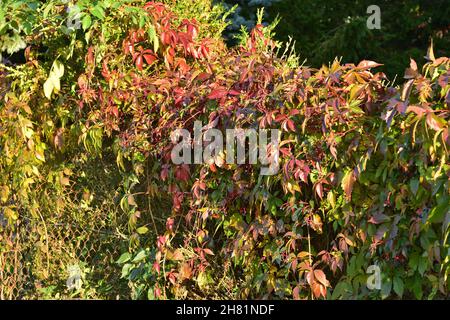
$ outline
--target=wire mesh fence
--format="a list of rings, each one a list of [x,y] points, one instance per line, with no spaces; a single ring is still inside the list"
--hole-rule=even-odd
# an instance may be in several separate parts
[[[126,250],[128,243],[126,237],[122,234],[116,217],[105,217],[105,211],[99,210],[81,217],[65,216],[63,221],[61,216],[56,215],[39,219],[31,218],[22,219],[12,226],[6,224],[0,225],[0,299],[41,299],[50,298],[69,299],[73,298],[94,299],[107,299],[127,298],[128,291],[126,281],[120,279],[121,267],[115,262],[120,255],[121,250]]]

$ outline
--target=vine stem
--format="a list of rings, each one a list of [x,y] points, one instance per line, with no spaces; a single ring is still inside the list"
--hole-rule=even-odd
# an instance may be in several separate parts
[[[158,236],[158,232],[155,221],[153,213],[151,207],[150,198],[149,196],[151,195],[148,195],[147,198],[148,208],[152,222],[154,231],[155,232],[155,236]],[[148,163],[147,162],[146,171],[147,191],[148,192],[150,184],[149,177]]]
[[[310,233],[308,223],[307,226],[308,242],[309,261],[311,269],[312,270],[312,259],[311,248]],[[311,296],[312,300],[314,300],[314,296],[312,290],[311,291]],[[310,271],[312,272],[314,271]]]
[[[46,254],[47,272],[47,278],[49,275],[50,264],[49,251],[49,247],[48,232],[46,223],[39,209],[38,208],[37,212],[39,215],[43,224],[45,233],[46,247]]]

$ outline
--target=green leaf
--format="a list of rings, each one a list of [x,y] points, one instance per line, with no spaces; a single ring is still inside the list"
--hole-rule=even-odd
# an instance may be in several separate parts
[[[404,290],[404,285],[403,281],[399,276],[395,276],[394,278],[393,285],[394,292],[401,298],[402,298]]]
[[[154,294],[154,288],[152,287],[148,289],[147,296],[148,300],[155,300],[156,298]]]
[[[419,180],[416,178],[412,179],[411,179],[409,183],[409,186],[413,195],[415,196],[417,193],[419,186]]]
[[[133,265],[129,263],[126,263],[122,268],[121,278],[124,278],[129,274],[130,270],[131,269]]]
[[[91,16],[88,14],[86,14],[82,20],[82,26],[83,30],[86,30],[91,26],[92,22]]]
[[[343,282],[339,282],[335,287],[332,293],[331,299],[334,300],[338,299],[339,298],[345,298],[346,294],[346,293],[350,293],[352,292],[352,288],[350,284],[346,282],[342,281]]]
[[[391,292],[392,288],[392,282],[391,278],[387,278],[382,281],[381,290],[381,298],[384,299],[388,298]]]
[[[415,252],[413,253],[412,253],[409,259],[408,263],[409,267],[413,270],[417,270],[419,257],[417,253]]]
[[[148,35],[150,40],[153,44],[153,50],[156,54],[159,48],[159,39],[154,26],[152,25],[151,25],[148,30]]]
[[[134,263],[142,261],[146,256],[146,252],[145,250],[141,250],[134,258],[132,261]]]
[[[102,20],[104,19],[105,15],[104,9],[101,6],[97,5],[90,11],[92,15],[93,15],[99,19]]]
[[[361,102],[361,100],[353,100],[349,105],[350,110],[357,114],[362,114],[366,113],[359,107],[359,105]]]
[[[422,299],[423,293],[422,287],[422,283],[421,279],[416,277],[416,280],[414,281],[413,290],[412,290],[417,300],[418,298],[418,300]]]
[[[141,227],[139,227],[136,231],[138,232],[136,233],[143,234],[144,234],[148,232],[148,228],[144,226]]]
[[[428,266],[428,258],[426,257],[420,257],[418,263],[418,269],[419,273],[423,276]]]
[[[144,15],[140,15],[139,18],[139,26],[140,28],[144,27],[146,20],[145,22],[145,17]]]
[[[122,264],[130,260],[131,258],[131,254],[127,252],[125,253],[123,253],[116,262],[116,263],[121,264]]]
[[[444,202],[437,206],[432,209],[428,217],[427,222],[432,223],[442,223],[444,219],[445,214],[449,212],[450,212],[450,208],[448,207],[448,203],[446,203]]]

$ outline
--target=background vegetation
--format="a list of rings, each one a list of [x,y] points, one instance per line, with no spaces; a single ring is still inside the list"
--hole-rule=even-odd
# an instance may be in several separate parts
[[[2,1],[0,32],[2,53],[6,58],[0,66],[0,298],[105,298],[162,299],[185,298],[368,299],[448,299],[450,263],[449,145],[450,60],[428,47],[424,63],[410,59],[396,84],[379,69],[391,60],[373,62],[369,56],[348,63],[331,58],[316,68],[302,65],[302,54],[295,55],[292,47],[274,39],[274,25],[263,26],[261,12],[252,31],[240,33],[236,46],[228,47],[222,37],[227,25],[225,8],[205,0],[151,2],[122,0],[76,1],[78,11],[68,10],[70,4],[60,1]],[[229,165],[223,162],[226,154],[216,154],[214,162],[200,165],[174,165],[170,160],[170,133],[176,128],[192,129],[195,119],[218,129],[259,127],[281,129],[280,170],[275,176],[259,176],[260,165]],[[368,290],[366,269],[375,263],[382,271],[382,289]],[[22,49],[24,64],[9,56]]]
[[[392,79],[397,75],[401,77],[410,57],[422,65],[425,61],[423,57],[432,37],[434,41],[437,56],[447,55],[450,50],[449,22],[450,8],[448,1],[442,0],[429,1],[425,0],[380,1],[362,0],[334,0],[321,2],[313,0],[241,0],[239,1],[225,1],[230,7],[237,5],[237,12],[230,16],[231,25],[227,30],[226,35],[231,40],[242,24],[249,28],[255,26],[257,9],[262,7],[266,8],[265,21],[270,22],[280,17],[281,21],[275,29],[276,38],[287,42],[290,36],[295,42],[295,48],[302,61],[306,59],[306,64],[315,67],[320,67],[336,57],[342,57],[344,62],[352,62],[367,59],[378,61],[382,61],[384,65],[380,69]],[[369,30],[366,26],[366,21],[370,14],[366,13],[368,6],[376,4],[381,8],[381,30]]]

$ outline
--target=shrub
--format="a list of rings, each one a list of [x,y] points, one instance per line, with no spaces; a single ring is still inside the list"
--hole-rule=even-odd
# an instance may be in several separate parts
[[[42,17],[27,50],[27,64],[14,67],[2,66],[1,146],[6,156],[0,160],[3,215],[8,219],[2,234],[27,227],[26,219],[44,221],[50,219],[76,216],[76,208],[83,208],[80,222],[98,208],[106,217],[114,205],[124,213],[103,225],[116,228],[129,244],[118,241],[122,254],[114,257],[122,267],[121,276],[132,291],[119,294],[136,298],[224,297],[229,298],[414,298],[448,296],[449,172],[449,58],[435,58],[431,47],[421,71],[413,60],[405,73],[406,83],[400,88],[390,86],[385,74],[372,71],[381,65],[367,59],[356,64],[342,64],[337,60],[319,69],[298,65],[296,57],[272,39],[271,30],[258,23],[236,48],[227,48],[218,35],[225,24],[209,17],[194,20],[187,1],[175,4],[100,1],[83,7],[82,31],[67,33],[61,19]],[[226,128],[280,128],[280,170],[275,176],[259,176],[260,165],[225,164],[225,154],[216,154],[214,163],[173,165],[170,154],[174,144],[169,135],[177,128],[192,129],[196,120],[225,132]],[[382,290],[368,291],[366,268],[376,263],[382,270]],[[85,185],[94,174],[110,178],[89,191]],[[91,169],[101,160],[109,171],[102,173]],[[61,279],[47,279],[45,285],[61,284]],[[65,8],[52,5],[50,12],[61,12]],[[214,18],[219,9],[204,10]],[[44,233],[41,242],[50,238]]]

